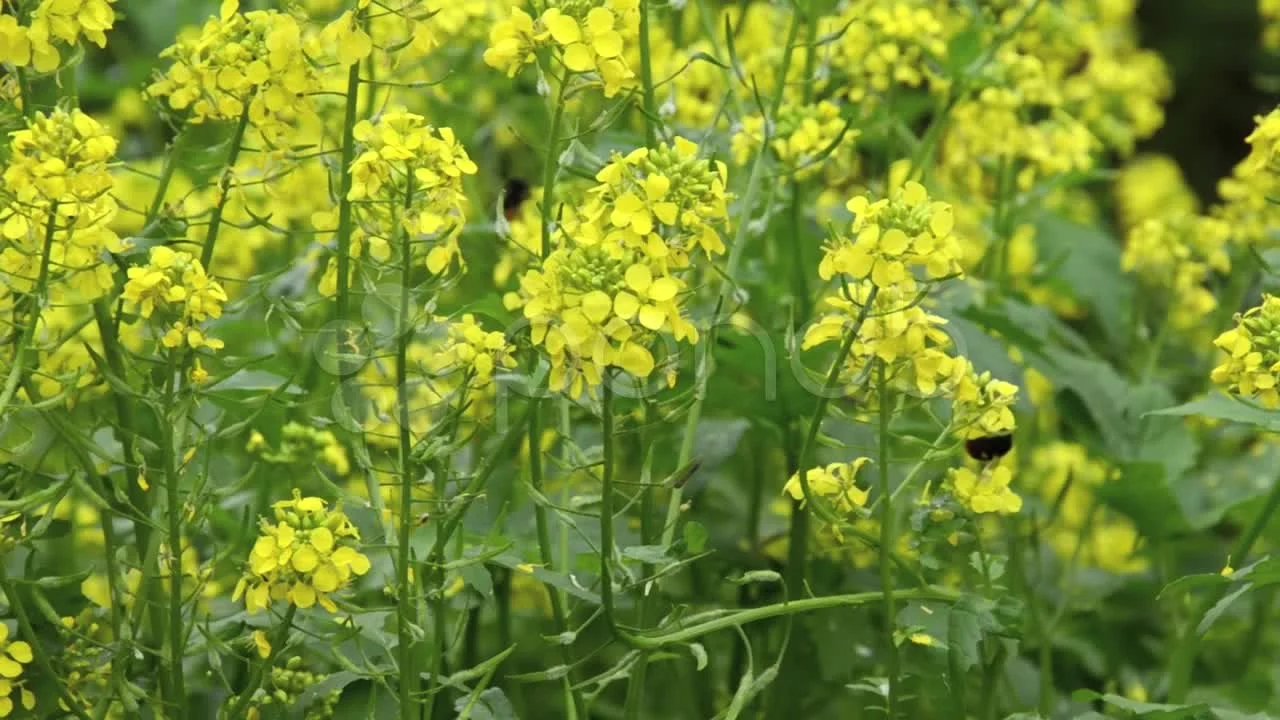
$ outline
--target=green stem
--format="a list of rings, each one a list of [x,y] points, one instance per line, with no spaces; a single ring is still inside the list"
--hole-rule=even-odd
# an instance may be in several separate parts
[[[355,145],[354,130],[356,123],[360,78],[359,63],[353,63],[348,71],[341,155],[338,225],[336,232],[336,259],[335,320],[340,324],[346,321],[349,313],[350,297],[349,279],[350,269],[350,249],[353,230],[352,203],[349,197],[352,189],[353,181],[351,166],[355,156]],[[340,374],[345,376],[345,367],[341,367]],[[337,342],[341,345],[343,338],[339,337]]]
[[[540,448],[541,431],[541,400],[535,397],[531,401],[528,422],[530,484],[540,495],[543,491],[543,472]],[[534,514],[540,561],[545,569],[551,570],[555,564],[546,509],[541,502],[534,502]],[[556,630],[559,635],[568,632],[569,627],[564,607],[564,600],[560,590],[550,584],[546,584]],[[580,691],[574,688],[573,671],[569,670],[562,679],[562,689],[571,698],[577,717],[587,719],[586,705]],[[568,644],[559,643],[562,662],[571,669],[574,664],[572,648]]]
[[[1222,596],[1223,590],[1206,594],[1190,616],[1182,638],[1173,653],[1169,671],[1170,679],[1167,700],[1171,703],[1183,703],[1189,689],[1192,669],[1201,638],[1198,627],[1203,617]],[[1280,480],[1276,480],[1266,499],[1263,508],[1237,542],[1231,557],[1236,566],[1241,567],[1245,565],[1254,546],[1280,505]]]
[[[17,620],[21,634],[31,644],[35,663],[46,680],[54,684],[60,698],[72,714],[83,720],[91,720],[90,716],[86,713],[53,668],[45,652],[48,647],[36,634],[31,623],[23,601],[9,577],[2,562],[0,565],[0,590],[4,593]]]
[[[169,558],[168,639],[170,654],[170,685],[173,694],[172,701],[177,718],[186,717],[186,701],[184,663],[184,645],[181,570],[181,524],[183,515],[179,492],[179,479],[175,460],[176,444],[182,440],[175,433],[176,422],[164,422],[162,431],[164,436],[161,446],[162,462],[165,482],[169,544]],[[175,390],[177,366],[176,356],[172,353],[167,364],[163,407],[170,409],[175,407]]]
[[[887,670],[886,717],[890,720],[896,718],[899,668],[898,648],[894,636],[896,616],[893,567],[889,556],[895,543],[896,519],[890,482],[890,439],[889,432],[892,410],[888,401],[888,387],[885,364],[880,363],[877,369],[877,387],[879,403],[879,454],[878,461],[880,493],[886,500],[882,507],[879,552],[880,575],[885,613],[886,658]]]
[[[643,103],[645,119],[645,128],[646,148],[655,148],[657,144],[657,133],[658,111],[656,104],[652,70],[650,39],[650,14],[649,0],[640,0],[639,38],[640,54],[640,63]]]
[[[236,703],[225,717],[229,720],[238,720],[243,717],[253,697],[264,682],[267,673],[273,665],[284,648],[297,610],[296,606],[291,603],[288,607],[275,636],[272,640],[269,656],[254,668],[247,686],[239,695]]]
[[[618,631],[613,604],[613,591],[612,562],[615,549],[614,544],[613,478],[615,459],[614,454],[615,450],[612,377],[606,373],[602,389],[602,416],[601,420],[603,455],[600,518],[600,567],[602,615],[607,628],[616,635]]]
[[[711,633],[777,617],[841,607],[861,606],[883,601],[885,595],[878,590],[868,592],[826,596],[787,601],[730,613],[726,615],[665,633],[653,635],[631,634],[626,636],[626,641],[633,647],[650,650],[656,650],[672,645],[690,642]],[[953,602],[959,597],[956,592],[940,588],[923,588],[892,591],[897,600],[932,600]]]
[[[412,505],[413,477],[411,464],[412,442],[410,435],[408,375],[408,347],[411,334],[409,324],[409,300],[412,277],[412,236],[407,230],[401,229],[401,287],[396,319],[396,369],[398,425],[399,492],[400,496],[397,559],[396,563],[398,596],[396,604],[399,672],[399,707],[401,720],[411,720],[415,714],[413,700],[417,685],[417,675],[414,669],[414,654],[410,614],[417,606],[410,577],[410,537],[414,522]],[[413,197],[414,174],[409,173],[406,187],[405,208],[409,206]]]
[[[558,89],[548,132],[546,156],[544,161],[542,202],[541,257],[545,259],[551,253],[551,227],[556,218],[555,205],[555,188],[559,167],[559,152],[560,135],[564,112],[566,95],[572,73],[566,70]]]
[[[208,269],[213,256],[215,246],[222,222],[223,215],[228,199],[231,181],[236,163],[242,148],[243,141],[249,121],[250,99],[245,101],[245,105],[230,142],[228,153],[218,185],[219,192],[217,201],[211,215],[205,240],[200,259],[203,266]]]

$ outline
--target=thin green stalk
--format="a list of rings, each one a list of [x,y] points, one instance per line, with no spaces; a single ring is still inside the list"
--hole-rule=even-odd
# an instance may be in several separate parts
[[[729,255],[719,290],[711,324],[708,330],[703,352],[698,363],[693,403],[687,416],[676,467],[685,467],[692,459],[695,435],[707,394],[707,388],[712,370],[712,355],[722,311],[736,284],[734,279],[746,242],[748,220],[741,217],[730,246]],[[783,99],[786,78],[790,67],[801,20],[799,13],[793,9],[791,17],[784,53],[777,77],[777,91],[773,99],[769,117],[775,117]],[[755,207],[764,173],[763,168],[767,154],[762,147],[753,161],[749,173],[742,207],[748,210]],[[682,486],[672,490],[668,503],[663,532],[662,545],[669,546],[673,540],[682,501]]]
[[[215,246],[222,222],[223,214],[227,203],[230,190],[230,184],[236,162],[242,149],[243,141],[249,123],[250,103],[247,99],[244,108],[235,128],[218,186],[219,190],[218,199],[211,214],[206,236],[200,259],[203,266],[208,269],[213,256]]]
[[[81,707],[52,666],[46,652],[49,646],[41,641],[33,629],[24,602],[9,577],[3,563],[0,563],[0,590],[4,593],[17,620],[21,634],[32,647],[35,663],[46,680],[54,684],[60,698],[72,714],[83,720],[91,720],[90,716]]]
[[[899,664],[898,650],[894,635],[896,612],[893,567],[889,556],[896,540],[896,519],[890,483],[890,438],[889,433],[892,409],[888,400],[888,387],[885,364],[881,363],[877,369],[877,387],[879,403],[879,451],[878,464],[880,493],[886,500],[882,508],[879,553],[880,576],[884,603],[885,621],[887,678],[886,715],[889,720],[895,719],[898,706],[898,686]]]
[[[540,495],[543,491],[543,472],[540,448],[541,428],[540,398],[532,398],[528,421],[529,464],[531,485]],[[542,503],[534,502],[534,514],[540,560],[544,568],[549,570],[555,567],[546,510]],[[557,634],[562,634],[569,631],[563,596],[558,588],[546,584]],[[569,695],[578,718],[587,718],[585,702],[573,679],[574,672],[570,669],[562,679],[562,689]],[[572,648],[567,644],[559,643],[562,663],[572,669],[574,663]]]
[[[175,460],[176,443],[181,441],[174,431],[176,423],[163,422],[162,431],[164,435],[161,445],[161,453],[165,483],[169,545],[169,596],[167,605],[169,613],[167,633],[170,653],[170,686],[173,693],[172,699],[177,719],[186,717],[186,701],[184,663],[183,605],[181,575],[181,524],[183,515],[179,492],[179,479]],[[176,357],[171,354],[167,368],[163,408],[175,408],[175,375],[178,371]]]
[[[651,460],[644,430],[653,420],[652,405],[646,399],[644,403],[644,417],[638,433],[638,445],[643,469],[640,474],[639,499],[641,545],[651,546],[655,540],[653,496],[649,483],[649,469]],[[649,655],[642,653],[633,668],[628,684],[624,707],[624,719],[637,720],[643,716]],[[642,594],[637,620],[637,627],[644,628],[649,626],[651,616],[655,614],[657,594],[651,592]],[[654,571],[654,565],[643,562],[640,577],[650,577]]]
[[[639,634],[628,634],[625,639],[631,646],[648,650],[656,650],[672,645],[690,642],[708,634],[772,618],[839,607],[861,606],[883,601],[884,595],[880,590],[860,593],[835,595],[789,600],[765,606],[732,612],[720,617],[690,625],[665,633],[649,635]],[[914,589],[896,590],[892,593],[897,600],[931,600],[954,602],[959,596],[956,592],[939,587]]]
[[[355,154],[354,128],[356,123],[360,78],[359,63],[353,63],[348,71],[341,157],[338,223],[336,234],[336,263],[335,320],[340,324],[346,321],[350,306],[349,276],[350,272],[350,248],[353,229],[352,203],[349,198],[353,183],[351,167]],[[346,368],[344,364],[340,368],[340,375],[346,375]],[[345,339],[338,337],[338,344],[342,343]]]
[[[31,90],[29,82],[23,69],[19,67],[14,69],[17,82],[20,102],[22,106],[21,110],[24,118],[30,118],[35,113],[31,103]]]
[[[171,146],[165,156],[153,199],[144,218],[143,228],[149,228],[159,214],[176,169],[176,152],[175,147]],[[178,140],[174,140],[173,146],[177,144]]]
[[[401,720],[411,720],[415,714],[413,699],[416,692],[418,676],[414,669],[415,656],[410,628],[411,621],[410,614],[417,607],[410,578],[410,538],[414,521],[412,504],[413,476],[411,464],[412,442],[410,431],[408,379],[408,347],[411,334],[409,324],[410,290],[412,279],[412,237],[408,230],[401,230],[401,287],[396,319],[396,367],[398,430],[399,486],[400,497],[397,560],[396,566],[398,590],[397,609],[397,622],[399,677],[399,707]],[[409,173],[406,187],[405,208],[412,202],[414,175]]]
[[[613,406],[613,391],[610,377],[606,375],[602,391],[602,415],[601,422],[603,453],[600,517],[600,566],[602,615],[607,628],[613,633],[617,634],[618,628],[614,614],[613,599],[613,580],[612,573],[614,546],[613,476],[615,461],[615,448]]]
[[[1204,616],[1222,596],[1223,590],[1219,590],[1205,594],[1188,619],[1187,627],[1171,658],[1169,689],[1167,698],[1169,703],[1183,703],[1190,686],[1191,674],[1201,637],[1197,627]],[[1239,539],[1230,557],[1236,565],[1241,567],[1245,565],[1254,546],[1280,505],[1280,480],[1276,480],[1260,512]]]
[[[291,603],[288,607],[281,623],[277,629],[276,635],[271,641],[271,649],[268,657],[254,667],[249,682],[246,687],[238,696],[237,702],[226,716],[232,720],[238,720],[243,717],[249,705],[257,691],[262,685],[267,673],[273,665],[284,648],[297,610],[296,606]]]
[[[567,69],[558,89],[548,132],[546,156],[544,161],[542,205],[541,257],[545,259],[551,252],[551,232],[552,224],[555,220],[555,188],[559,167],[559,148],[561,127],[563,120],[566,96],[572,73]]]

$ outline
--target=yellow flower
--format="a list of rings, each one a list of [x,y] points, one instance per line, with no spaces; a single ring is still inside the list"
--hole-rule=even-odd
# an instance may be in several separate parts
[[[122,296],[129,308],[137,311],[145,319],[150,319],[159,310],[158,324],[163,328],[162,345],[169,348],[207,348],[215,351],[222,348],[223,341],[206,336],[196,324],[221,317],[223,305],[228,298],[221,284],[207,275],[200,261],[189,254],[160,245],[150,249],[148,265],[129,268]]]
[[[330,612],[337,612],[337,607],[330,595],[348,586],[355,578],[368,572],[371,566],[367,557],[358,551],[359,533],[340,509],[328,510],[326,501],[316,497],[304,497],[295,489],[292,499],[274,503],[275,523],[261,519],[259,535],[250,554],[248,572],[238,581],[232,600],[244,598],[247,611],[253,613],[266,608],[272,600],[286,600],[300,608],[308,608],[318,604]]]
[[[819,267],[819,274],[824,280],[843,274],[859,280],[869,278],[878,287],[883,288],[907,282],[912,267],[922,267],[931,279],[959,274],[960,248],[952,233],[954,226],[954,212],[948,203],[931,201],[925,188],[917,182],[908,181],[901,188],[893,189],[888,197],[873,201],[869,196],[857,196],[848,201],[847,208],[853,215],[852,238],[838,237],[829,243]]]
[[[20,689],[20,700],[23,707],[29,711],[35,707],[35,696],[25,686],[25,682],[20,679],[24,671],[24,666],[33,662],[33,652],[31,647],[26,641],[12,641],[8,640],[9,632],[8,626],[0,622],[0,717],[7,717],[15,708],[11,695],[14,689]]]
[[[980,514],[990,513],[1011,514],[1016,513],[1022,508],[1022,499],[1008,487],[1012,479],[1012,471],[1006,466],[1001,465],[993,467],[987,467],[976,473],[968,468],[958,468],[950,470],[948,481],[953,494],[960,503],[973,512]]]
[[[817,467],[807,470],[805,478],[809,492],[816,496],[829,499],[840,512],[848,513],[864,506],[868,497],[868,491],[857,486],[856,481],[857,472],[870,460],[865,457],[859,457],[850,462],[830,464],[824,467]],[[798,473],[791,477],[784,486],[784,492],[796,500],[807,501]]]
[[[1267,408],[1280,407],[1280,390],[1277,386],[1280,378],[1280,298],[1268,294],[1263,296],[1262,305],[1252,308],[1238,318],[1237,326],[1220,334],[1214,341],[1214,345],[1220,349],[1225,356],[1220,364],[1211,371],[1211,380],[1227,392],[1257,401]]]

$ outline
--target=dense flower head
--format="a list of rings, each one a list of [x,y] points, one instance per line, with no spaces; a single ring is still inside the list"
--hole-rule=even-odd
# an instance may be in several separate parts
[[[22,677],[25,669],[23,666],[31,663],[34,659],[32,647],[26,641],[13,641],[9,639],[9,627],[5,624],[0,622],[0,717],[7,717],[14,711],[15,705],[12,695],[14,690],[18,690],[20,703],[25,710],[31,711],[35,708],[36,696],[26,687]]]
[[[854,217],[849,236],[840,235],[828,242],[819,267],[819,274],[825,281],[842,274],[856,280],[869,279],[877,287],[884,288],[908,282],[913,268],[923,268],[931,280],[959,274],[960,247],[952,232],[954,225],[954,212],[948,203],[931,200],[925,188],[917,182],[908,181],[900,187],[893,188],[886,197],[874,200],[869,196],[861,195],[849,200],[847,207]]]
[[[868,280],[849,285],[848,291],[830,295],[823,301],[829,310],[807,329],[800,348],[808,349],[829,343],[839,343],[861,315],[865,317],[847,357],[836,360],[842,364],[840,379],[853,386],[870,371],[872,363],[884,363],[887,381],[896,389],[932,397],[950,386],[958,370],[963,369],[947,351],[952,342],[943,328],[947,320],[930,313],[920,305],[913,281],[877,290]]]
[[[319,464],[329,468],[337,477],[347,476],[351,467],[348,452],[331,430],[320,429],[292,421],[285,424],[280,431],[280,442],[277,448],[268,447],[266,439],[260,432],[254,430],[246,447],[246,451],[254,453],[265,462],[276,464]]]
[[[285,600],[300,608],[308,608],[318,604],[330,612],[338,612],[331,595],[346,587],[357,577],[369,572],[371,562],[359,550],[360,534],[340,508],[329,509],[327,501],[317,497],[305,497],[295,489],[292,499],[273,503],[274,522],[264,518],[260,520],[259,536],[250,555],[246,572],[235,588],[233,601],[244,597],[247,611],[252,614],[268,607],[273,600]]]
[[[342,693],[340,688],[321,693],[307,691],[326,680],[329,675],[309,669],[302,657],[292,656],[279,665],[272,666],[261,691],[252,698],[245,713],[246,720],[260,720],[279,712],[288,712],[304,720],[328,720],[333,717]],[[239,696],[230,696],[227,700],[228,707],[235,706]],[[258,655],[265,659],[270,652],[269,643],[266,647],[267,655],[262,654],[262,646],[258,644]],[[261,638],[263,632],[259,631],[254,636],[255,644],[266,641]]]
[[[164,334],[161,340],[164,347],[219,350],[224,346],[221,340],[206,336],[200,325],[208,320],[220,318],[227,295],[219,282],[207,275],[200,261],[188,253],[174,250],[166,246],[151,247],[147,265],[130,267],[122,295],[129,308],[138,312],[143,319],[151,319],[155,314]]]
[[[600,386],[609,367],[619,367],[637,378],[647,378],[657,364],[648,346],[657,332],[671,332],[677,341],[697,342],[697,329],[684,317],[680,300],[686,289],[683,281],[658,267],[636,250],[610,243],[588,245],[572,244],[554,251],[537,267],[522,275],[519,290],[505,295],[504,302],[508,309],[520,308],[531,324],[532,341],[545,349],[551,361],[550,388],[556,391],[569,389],[574,396]]]
[[[1280,297],[1267,294],[1263,296],[1262,304],[1237,316],[1235,327],[1220,334],[1213,342],[1225,355],[1220,364],[1212,370],[1211,377],[1213,382],[1229,393],[1260,402],[1264,406],[1270,408],[1280,407],[1280,389],[1276,385],[1280,375]]]
[[[525,65],[534,62],[536,48],[546,47],[554,50],[560,62],[569,71],[594,75],[602,83],[605,96],[612,97],[633,83],[636,75],[625,53],[627,43],[637,36],[639,20],[639,0],[552,0],[536,19],[518,7],[513,7],[509,18],[494,24],[490,32],[489,47],[483,55],[486,63],[513,76]]]
[[[938,90],[946,87],[943,78],[932,70],[932,63],[946,56],[946,27],[938,9],[931,4],[912,0],[857,0],[844,5],[840,13],[825,19],[822,32],[835,36],[830,62],[848,99],[855,103],[882,97],[895,87],[918,88],[928,83]]]
[[[114,26],[115,14],[112,4],[117,0],[40,0],[31,11],[27,25],[20,25],[16,16],[0,13],[0,64],[7,63],[19,67],[30,66],[38,72],[50,72],[57,69],[63,57],[58,45],[73,47],[83,38],[102,48],[106,46],[106,32]]]
[[[600,184],[588,191],[587,202],[576,217],[566,220],[564,231],[580,244],[591,245],[603,243],[640,251],[651,261],[661,266],[679,270],[688,266],[690,253],[700,248],[708,258],[723,253],[726,249],[717,227],[728,220],[727,168],[724,163],[699,157],[697,144],[678,136],[673,142],[654,149],[640,148],[623,155],[616,153],[595,178]]]
[[[354,134],[361,150],[350,167],[353,178],[349,200],[361,201],[358,220],[365,234],[389,244],[399,231],[429,238],[424,262],[431,273],[438,274],[447,269],[455,259],[462,260],[456,238],[462,226],[466,200],[463,190],[463,177],[477,172],[477,168],[450,128],[437,128],[427,123],[424,116],[393,108],[371,121],[365,120],[355,125]],[[331,260],[329,272],[336,273],[336,258]]]
[[[960,358],[955,361],[965,366],[954,386],[952,430],[963,439],[995,436],[1012,433],[1016,428],[1016,421],[1012,408],[1017,398],[1017,386],[1009,382],[993,378],[989,371],[978,374],[966,359]]]
[[[805,477],[809,493],[827,499],[839,512],[848,513],[865,506],[868,496],[868,490],[858,487],[856,481],[858,472],[870,459],[865,457],[859,457],[850,462],[839,462],[809,469]],[[791,475],[782,491],[797,501],[807,501],[805,491],[798,474]]]
[[[967,509],[976,514],[998,513],[1003,514],[1015,514],[1022,508],[1022,498],[1011,489],[1012,471],[1007,465],[999,464],[986,466],[976,471],[967,467],[954,468],[948,472],[947,486],[955,498]]]
[[[309,94],[320,90],[319,79],[304,50],[302,27],[292,15],[275,11],[239,12],[237,0],[224,0],[218,17],[210,18],[199,30],[161,52],[161,56],[173,62],[147,89],[148,96],[167,98],[168,106],[177,111],[189,111],[191,122],[236,121],[247,111],[250,123],[271,144],[281,144],[302,117],[313,114]]]
[[[768,127],[763,115],[756,113],[742,119],[740,130],[731,137],[731,150],[735,163],[742,165],[764,144],[767,134],[770,149],[782,165],[795,174],[797,180],[809,178],[824,172],[830,162],[841,162],[848,166],[854,164],[854,142],[861,131],[849,128],[849,123],[842,118],[839,107],[829,100],[809,105],[783,104],[772,127]]]
[[[1129,233],[1121,261],[1122,270],[1137,274],[1142,282],[1168,299],[1169,322],[1177,329],[1184,330],[1200,327],[1204,317],[1218,307],[1216,296],[1206,285],[1214,273],[1229,273],[1230,257],[1226,249],[1230,235],[1230,226],[1220,219],[1186,213],[1177,213],[1147,219],[1134,227]]]
[[[123,251],[127,246],[110,227],[119,207],[109,193],[113,182],[108,168],[118,145],[101,124],[81,111],[58,109],[48,114],[36,112],[25,128],[12,132],[7,163],[0,181],[0,275],[5,281],[6,291],[29,292],[37,285],[45,243],[49,241],[48,274],[54,294],[67,300],[92,301],[112,288],[114,281],[103,253]]]

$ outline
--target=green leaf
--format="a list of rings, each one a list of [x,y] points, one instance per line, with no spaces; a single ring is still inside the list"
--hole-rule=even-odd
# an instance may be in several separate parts
[[[1071,697],[1078,702],[1100,701],[1112,707],[1133,713],[1132,717],[1154,720],[1197,720],[1210,711],[1209,706],[1204,704],[1188,705],[1178,705],[1142,702],[1113,694],[1102,694],[1089,690],[1077,690]]]
[[[1121,244],[1100,229],[1083,225],[1057,215],[1045,212],[1036,223],[1036,241],[1045,264],[1056,267],[1055,274],[1089,309],[1091,316],[1097,320],[1111,346],[1119,354],[1128,346],[1130,321],[1129,314],[1135,305],[1136,291],[1131,277],[1121,271]]]
[[[1238,600],[1255,587],[1253,583],[1248,582],[1222,598],[1206,613],[1197,626],[1197,634],[1204,635],[1228,609]]]
[[[1219,393],[1215,393],[1178,406],[1150,411],[1151,415],[1200,416],[1249,425],[1271,432],[1280,431],[1280,413],[1263,409]]]
[[[500,688],[487,688],[473,699],[469,697],[458,698],[454,704],[455,711],[466,714],[458,717],[466,717],[470,720],[519,720],[511,702]]]
[[[1164,469],[1154,462],[1134,462],[1121,464],[1119,477],[1096,488],[1097,495],[1105,504],[1129,517],[1144,536],[1151,537],[1165,537],[1190,531],[1191,527],[1179,502],[1165,481]]]
[[[1230,579],[1218,573],[1204,573],[1182,576],[1167,584],[1157,596],[1157,601],[1172,598],[1176,600],[1183,594],[1198,589],[1210,587],[1219,587],[1230,583]]]
[[[691,554],[697,554],[703,551],[709,538],[709,534],[706,528],[701,523],[694,521],[685,523],[682,529],[682,537],[687,551]]]

